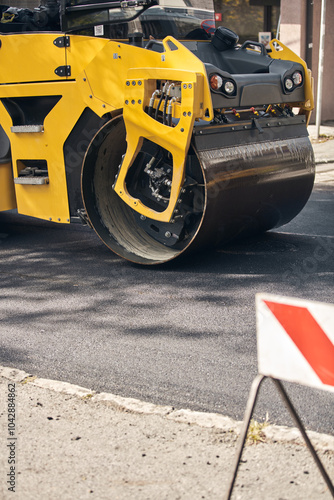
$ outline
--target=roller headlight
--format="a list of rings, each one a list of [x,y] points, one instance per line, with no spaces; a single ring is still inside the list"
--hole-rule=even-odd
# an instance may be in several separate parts
[[[225,81],[224,86],[224,92],[229,95],[231,95],[235,93],[235,84],[231,81]]]
[[[302,74],[298,71],[297,71],[293,73],[292,78],[293,82],[295,86],[298,86],[302,84],[303,80]]]
[[[210,87],[213,92],[218,92],[223,94],[227,97],[231,97],[236,95],[237,91],[236,83],[232,80],[223,77],[225,76],[217,73],[214,73],[209,76],[209,81]]]
[[[286,78],[284,82],[285,89],[288,91],[289,91],[293,90],[294,86],[294,83],[292,79],[290,78]]]
[[[219,90],[222,88],[223,84],[223,79],[220,75],[216,74],[212,74],[210,78],[210,86],[212,90]]]

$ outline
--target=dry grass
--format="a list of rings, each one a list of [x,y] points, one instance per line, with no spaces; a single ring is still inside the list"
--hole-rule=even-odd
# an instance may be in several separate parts
[[[246,443],[249,445],[250,444],[257,444],[261,442],[265,442],[266,441],[266,437],[263,431],[263,429],[269,425],[269,421],[268,414],[267,412],[265,420],[262,422],[257,422],[256,420],[252,419],[249,426],[247,435],[247,439]]]

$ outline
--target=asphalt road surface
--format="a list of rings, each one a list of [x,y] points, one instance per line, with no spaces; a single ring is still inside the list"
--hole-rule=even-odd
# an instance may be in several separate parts
[[[174,261],[159,267],[140,267],[124,261],[111,253],[89,227],[56,225],[8,213],[0,213],[0,365],[22,369],[37,376],[71,382],[88,388],[182,408],[222,413],[242,420],[251,383],[257,372],[255,309],[255,294],[260,291],[334,303],[334,188],[317,186],[301,214],[292,223],[258,238]],[[307,427],[320,432],[334,433],[333,394],[292,384],[284,385]],[[268,416],[272,423],[291,425],[291,420],[272,382],[266,381],[261,392],[255,416],[259,420]]]

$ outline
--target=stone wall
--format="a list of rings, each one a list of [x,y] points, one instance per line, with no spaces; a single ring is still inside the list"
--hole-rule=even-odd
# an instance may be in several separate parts
[[[306,48],[306,0],[281,0],[281,41],[303,58],[305,58]],[[326,5],[326,23],[325,46],[322,103],[321,117],[323,122],[334,119],[334,100],[331,92],[333,85],[334,71],[334,67],[332,63],[334,47],[334,32],[331,28],[331,22],[334,17],[334,1],[327,0]],[[313,17],[313,29],[312,72],[315,84],[315,101],[317,96],[318,63],[319,59],[320,15],[321,17],[321,0],[314,0]],[[315,122],[315,110],[312,115],[311,122]]]
[[[306,26],[306,4],[305,0],[281,0],[281,19],[280,38],[282,42],[301,57],[305,58],[305,31],[304,27]]]
[[[334,2],[331,0],[327,0],[326,5],[326,24],[325,43],[324,66],[322,98],[322,107],[321,112],[322,122],[332,120],[334,119],[334,101],[332,92],[334,73],[333,59],[334,43],[334,33],[332,27],[332,21],[334,18]],[[313,58],[312,71],[316,83],[318,76],[318,71],[320,32],[321,0],[315,0],[314,5],[313,41]],[[315,97],[317,96],[317,85],[315,85]],[[315,121],[315,113],[312,114]]]

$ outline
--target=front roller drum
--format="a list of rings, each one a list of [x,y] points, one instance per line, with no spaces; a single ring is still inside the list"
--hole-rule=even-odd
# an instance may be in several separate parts
[[[257,129],[236,131],[225,127],[195,129],[193,140],[187,156],[185,179],[173,217],[170,222],[166,223],[147,218],[133,210],[112,190],[126,149],[126,133],[123,118],[119,116],[104,125],[94,138],[85,156],[82,173],[82,193],[85,207],[90,223],[104,243],[117,254],[133,262],[143,264],[159,264],[173,259],[185,251],[196,250],[225,244],[237,237],[253,235],[285,224],[298,214],[308,200],[314,182],[314,156],[305,126],[299,122],[293,126],[273,127],[260,134]],[[143,147],[127,174],[126,185],[129,193],[154,211],[163,211],[168,203],[173,166],[171,155],[151,141],[145,140]]]

